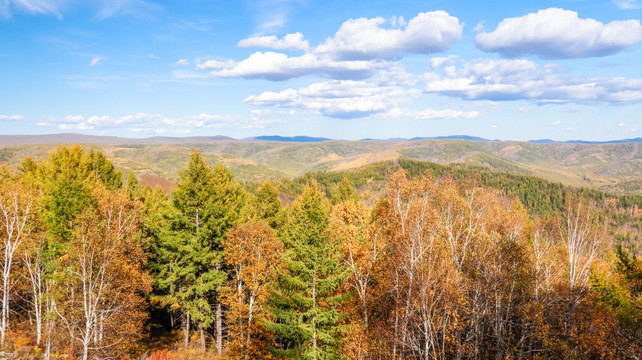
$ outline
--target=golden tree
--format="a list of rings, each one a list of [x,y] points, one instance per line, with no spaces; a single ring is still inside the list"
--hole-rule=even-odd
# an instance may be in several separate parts
[[[261,322],[267,316],[264,307],[269,291],[269,286],[274,274],[273,267],[279,263],[279,254],[282,250],[283,245],[276,237],[275,231],[264,221],[256,221],[241,225],[231,230],[223,241],[224,257],[226,262],[231,268],[231,280],[222,300],[228,309],[227,315],[228,331],[228,357],[234,359],[247,359],[266,358],[270,357],[269,348],[269,335]]]

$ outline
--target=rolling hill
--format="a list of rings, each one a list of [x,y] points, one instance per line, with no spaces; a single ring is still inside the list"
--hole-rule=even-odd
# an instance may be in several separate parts
[[[588,187],[615,193],[642,193],[642,142],[579,143],[494,141],[451,139],[435,139],[392,141],[375,140],[343,141],[330,140],[309,142],[258,140],[236,140],[224,137],[198,137],[178,138],[160,137],[140,139],[63,134],[59,135],[15,136],[0,136],[0,162],[16,167],[22,158],[29,156],[36,160],[42,159],[60,143],[81,143],[104,152],[115,164],[126,172],[132,171],[139,175],[152,174],[171,179],[177,179],[179,169],[183,167],[192,149],[198,149],[210,163],[222,162],[231,169],[239,180],[260,180],[268,178],[293,177],[311,171],[340,171],[356,169],[375,162],[395,160],[402,158],[446,164],[460,164],[525,175],[531,175],[568,185]]]

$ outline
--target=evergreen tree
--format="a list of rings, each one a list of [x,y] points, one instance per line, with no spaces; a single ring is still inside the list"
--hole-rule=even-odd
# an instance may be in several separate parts
[[[284,230],[283,239],[286,249],[282,259],[285,270],[279,273],[270,300],[270,311],[274,317],[274,322],[266,322],[267,328],[277,336],[278,343],[274,351],[275,355],[288,358],[303,359],[339,359],[339,335],[341,316],[339,308],[349,295],[341,294],[340,289],[350,272],[341,262],[341,252],[339,244],[329,236],[326,230],[329,222],[329,203],[313,186],[307,186],[301,196],[293,205],[289,221]]]
[[[194,151],[189,160],[187,168],[181,173],[181,178],[173,195],[172,209],[166,209],[165,214],[158,222],[164,226],[156,230],[160,237],[155,245],[156,251],[163,253],[153,265],[157,274],[157,286],[165,293],[161,297],[164,303],[182,311],[185,342],[185,346],[189,343],[190,322],[197,322],[201,336],[201,345],[205,348],[205,332],[216,320],[217,349],[222,352],[222,309],[217,294],[227,277],[224,267],[220,243],[228,230],[237,223],[244,199],[244,194],[239,185],[235,183],[231,174],[223,165],[218,165],[213,171],[206,163],[198,151]]]
[[[333,194],[332,198],[334,203],[337,204],[346,201],[351,200],[349,201],[354,201],[358,200],[358,195],[354,189],[352,182],[348,178],[344,176],[342,180],[338,185],[337,188]]]
[[[110,190],[117,189],[122,187],[122,174],[120,171],[116,170],[112,162],[107,159],[103,153],[92,149],[87,153],[88,161],[87,165],[93,174],[96,180],[102,182],[107,189]]]
[[[60,146],[55,152],[50,153],[49,157],[39,169],[42,180],[41,185],[45,194],[43,203],[45,211],[45,218],[51,235],[59,242],[64,243],[71,236],[76,216],[86,209],[97,207],[91,196],[90,191],[94,184],[88,165],[88,158],[82,147],[75,145],[71,147]]]
[[[278,189],[270,182],[266,181],[259,188],[254,199],[254,207],[256,210],[258,218],[267,222],[270,227],[274,229],[280,229],[284,222],[284,215],[283,206],[279,196]]]

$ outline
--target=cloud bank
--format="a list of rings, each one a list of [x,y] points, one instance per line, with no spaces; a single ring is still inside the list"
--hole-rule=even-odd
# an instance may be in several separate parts
[[[422,12],[406,23],[402,18],[395,18],[388,21],[380,17],[352,19],[345,22],[334,35],[312,49],[301,33],[288,34],[281,39],[275,36],[259,36],[241,40],[237,45],[241,47],[260,47],[280,50],[295,49],[307,52],[300,56],[289,56],[285,54],[271,51],[254,53],[244,60],[238,61],[223,61],[211,60],[200,64],[197,68],[203,70],[210,70],[210,75],[223,78],[236,78],[263,79],[279,81],[305,76],[314,75],[336,80],[358,80],[370,77],[380,69],[387,67],[401,58],[403,54],[424,54],[440,52],[451,46],[462,34],[463,26],[458,19],[443,11]],[[389,22],[392,28],[382,27]]]
[[[579,18],[577,12],[556,8],[550,8],[520,17],[504,19],[493,32],[480,32],[475,38],[476,45],[483,51],[496,52],[504,57],[511,58],[533,55],[545,59],[566,59],[604,56],[617,53],[632,45],[642,41],[642,27],[639,20],[613,21],[607,24],[589,18],[585,19]]]
[[[559,65],[547,64],[541,65],[525,59],[516,60],[506,59],[498,60],[479,59],[464,63],[458,68],[454,65],[444,66],[440,71],[427,74],[425,92],[456,97],[469,100],[492,100],[496,101],[519,100],[530,100],[538,104],[559,103],[572,103],[594,105],[622,105],[642,102],[642,79],[612,78],[598,78],[580,77],[565,75],[565,69]]]
[[[160,114],[151,114],[142,112],[118,117],[106,115],[95,115],[91,116],[71,115],[61,118],[51,118],[38,122],[37,126],[52,127],[62,130],[89,130],[122,129],[133,132],[162,134],[167,132],[187,134],[204,129],[221,129],[225,128],[238,129],[250,129],[265,128],[278,123],[278,119],[269,118],[270,113],[252,113],[247,117],[235,115],[222,115],[203,113],[193,116],[170,117]]]

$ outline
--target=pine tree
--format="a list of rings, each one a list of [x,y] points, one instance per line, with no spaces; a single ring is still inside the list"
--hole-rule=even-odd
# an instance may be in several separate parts
[[[256,194],[254,201],[254,207],[257,213],[257,217],[265,221],[274,229],[280,229],[284,222],[284,215],[283,206],[279,196],[278,189],[270,182],[266,181],[261,185]]]
[[[266,322],[266,326],[278,338],[278,343],[274,351],[275,355],[288,358],[317,359],[339,359],[339,336],[341,317],[339,307],[349,296],[339,292],[350,271],[341,262],[341,250],[339,244],[329,236],[326,230],[329,222],[329,205],[327,200],[311,186],[307,186],[301,197],[296,200],[291,211],[289,222],[286,226],[283,239],[286,249],[282,260],[285,270],[279,273],[270,300],[270,311],[274,317],[274,322]]]
[[[337,204],[346,201],[351,200],[349,201],[354,201],[358,200],[358,195],[355,191],[351,181],[347,177],[343,177],[342,181],[338,184],[337,188],[333,194],[332,198],[334,203]]]
[[[227,277],[223,264],[222,250],[220,244],[228,229],[236,225],[244,202],[244,194],[239,185],[235,183],[231,174],[222,164],[212,170],[197,151],[193,151],[186,168],[181,174],[181,179],[174,193],[171,209],[167,209],[158,224],[166,224],[155,232],[160,235],[154,247],[164,255],[155,259],[154,264],[158,288],[164,292],[160,298],[163,303],[183,312],[184,339],[186,347],[189,342],[190,322],[198,324],[201,339],[201,347],[206,348],[205,332],[216,322],[217,352],[222,353],[222,308],[217,294]]]

